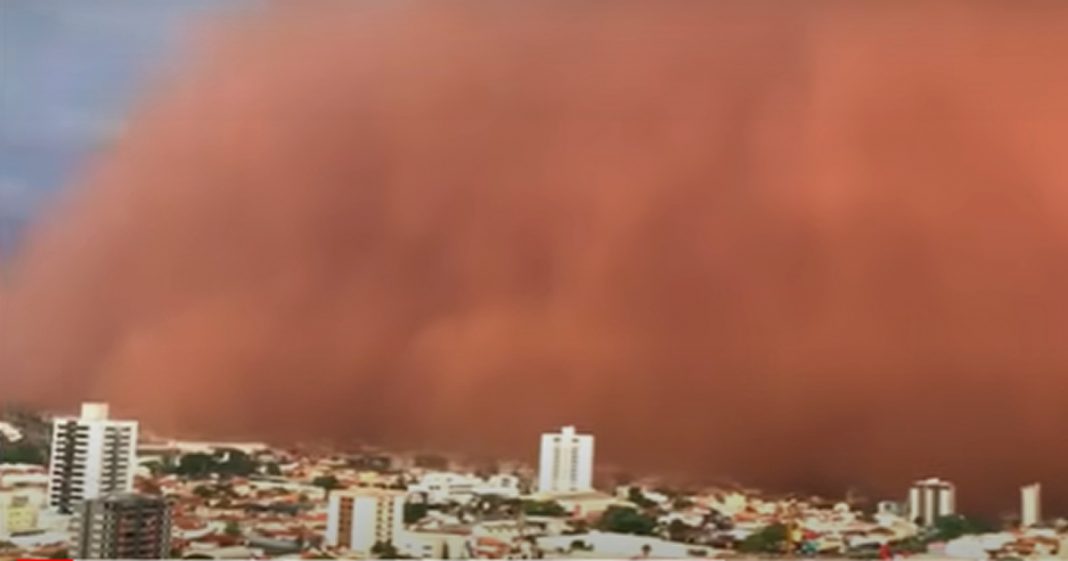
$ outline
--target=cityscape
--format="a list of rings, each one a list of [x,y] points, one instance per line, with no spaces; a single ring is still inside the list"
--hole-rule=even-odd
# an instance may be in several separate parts
[[[586,559],[1068,561],[1068,0],[451,0],[0,0],[0,561],[126,559]]]
[[[340,451],[299,451],[258,443],[178,441],[146,436],[136,420],[112,418],[106,403],[84,403],[79,414],[44,420],[49,442],[33,444],[47,449],[47,464],[15,462],[32,454],[33,416],[5,416],[0,431],[0,556],[7,558],[158,559],[351,559],[732,558],[777,557],[1021,559],[1068,559],[1068,518],[1043,511],[1041,482],[1021,486],[1018,518],[998,528],[972,519],[958,510],[955,484],[935,477],[917,481],[900,496],[858,506],[849,500],[798,495],[776,496],[745,488],[674,489],[650,479],[600,485],[595,479],[595,437],[569,426],[541,435],[536,468],[515,461],[481,465],[437,454],[393,453],[382,450]]]

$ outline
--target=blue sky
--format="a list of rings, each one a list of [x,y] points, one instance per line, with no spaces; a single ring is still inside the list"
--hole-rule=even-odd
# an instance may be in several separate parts
[[[218,12],[251,5],[259,0],[0,0],[0,251],[13,249],[21,233],[49,198],[67,183],[94,148],[107,143],[121,130],[126,111],[153,76],[153,72],[174,56],[184,32],[199,20]]]

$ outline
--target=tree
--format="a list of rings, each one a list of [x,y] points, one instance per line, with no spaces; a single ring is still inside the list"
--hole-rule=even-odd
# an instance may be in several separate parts
[[[404,520],[405,524],[413,524],[426,517],[429,511],[429,506],[424,503],[404,503]]]
[[[381,559],[395,559],[399,558],[399,553],[393,545],[389,542],[377,542],[372,546],[371,553]]]
[[[782,524],[777,523],[765,527],[758,531],[746,537],[738,546],[738,550],[745,553],[780,553],[784,551],[788,537],[788,528]]]
[[[589,532],[589,524],[587,520],[581,518],[577,519],[569,520],[569,527],[565,534],[584,534]]]
[[[523,503],[523,513],[528,516],[563,516],[567,514],[567,510],[559,503],[555,501],[547,501],[525,500]]]
[[[673,541],[684,542],[691,542],[695,530],[696,529],[679,519],[675,519],[670,522],[667,528],[669,539]]]
[[[165,471],[165,467],[163,463],[157,460],[153,460],[144,463],[143,466],[146,467],[153,476],[158,476],[162,475]]]
[[[935,520],[934,531],[931,536],[932,540],[945,541],[953,540],[960,537],[966,535],[986,533],[993,530],[986,523],[975,519],[971,519],[961,515],[950,515],[940,517]]]
[[[642,513],[630,507],[611,506],[603,514],[598,524],[599,529],[610,532],[644,535],[653,535],[657,523],[655,519]]]
[[[279,465],[275,462],[270,462],[265,467],[265,471],[267,475],[274,476],[282,476],[282,471]]]
[[[214,461],[211,455],[202,453],[191,453],[181,457],[175,469],[176,474],[194,478],[202,478],[207,476],[213,472],[214,468]]]
[[[628,490],[628,500],[642,508],[650,508],[656,505],[655,502],[647,498],[639,487],[632,486]]]
[[[326,475],[315,477],[312,482],[312,485],[322,488],[328,492],[331,490],[338,489],[341,487],[340,483],[336,477],[332,475]]]
[[[215,461],[214,471],[220,475],[237,476],[247,476],[256,472],[259,466],[258,462],[242,451],[234,449],[228,449],[223,452],[225,460],[221,461]]]
[[[242,534],[240,526],[236,521],[228,521],[225,526],[224,532],[227,536],[236,537]]]
[[[14,463],[15,464],[25,464],[46,465],[46,453],[43,447],[34,445],[28,442],[23,441],[18,443],[8,444],[0,444],[0,464]]]
[[[676,497],[673,502],[673,508],[677,510],[682,510],[687,509],[693,507],[695,503],[690,499],[683,497]]]

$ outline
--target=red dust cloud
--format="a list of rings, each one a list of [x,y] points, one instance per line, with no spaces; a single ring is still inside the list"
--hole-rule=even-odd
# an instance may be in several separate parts
[[[135,115],[126,135],[38,226],[10,269],[4,297],[0,393],[50,407],[70,407],[84,398],[106,399],[153,427],[192,434],[289,439],[324,437],[530,457],[539,432],[567,422],[597,434],[599,461],[697,478],[727,476],[776,488],[840,493],[855,485],[878,497],[902,497],[910,480],[935,474],[958,482],[964,509],[995,512],[1015,505],[1017,485],[1042,480],[1050,509],[1068,504],[1068,162],[1068,5],[1060,2],[498,2],[295,2],[219,27],[189,57],[188,72],[169,80]]]

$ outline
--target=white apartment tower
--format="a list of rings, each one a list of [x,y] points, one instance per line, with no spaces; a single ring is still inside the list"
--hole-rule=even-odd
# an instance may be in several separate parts
[[[955,487],[952,483],[936,478],[930,478],[915,482],[909,492],[908,511],[909,519],[924,526],[932,526],[938,518],[955,514],[956,510],[956,492]]]
[[[1021,488],[1021,526],[1026,528],[1036,526],[1042,521],[1041,514],[1041,486],[1038,482]]]
[[[329,498],[326,543],[330,547],[350,551],[364,557],[370,557],[375,544],[391,544],[396,545],[398,537],[403,530],[405,493],[381,489],[359,489],[352,491],[334,491]]]
[[[562,493],[592,490],[594,439],[591,435],[577,434],[574,426],[566,426],[558,433],[543,434],[541,438],[538,491],[542,493]]]
[[[55,418],[53,422],[49,483],[49,506],[67,514],[73,513],[81,501],[112,493],[127,493],[131,491],[136,463],[136,450],[138,434],[138,425],[136,421],[123,421],[109,419],[108,405],[101,403],[87,403],[82,405],[80,418]]]

